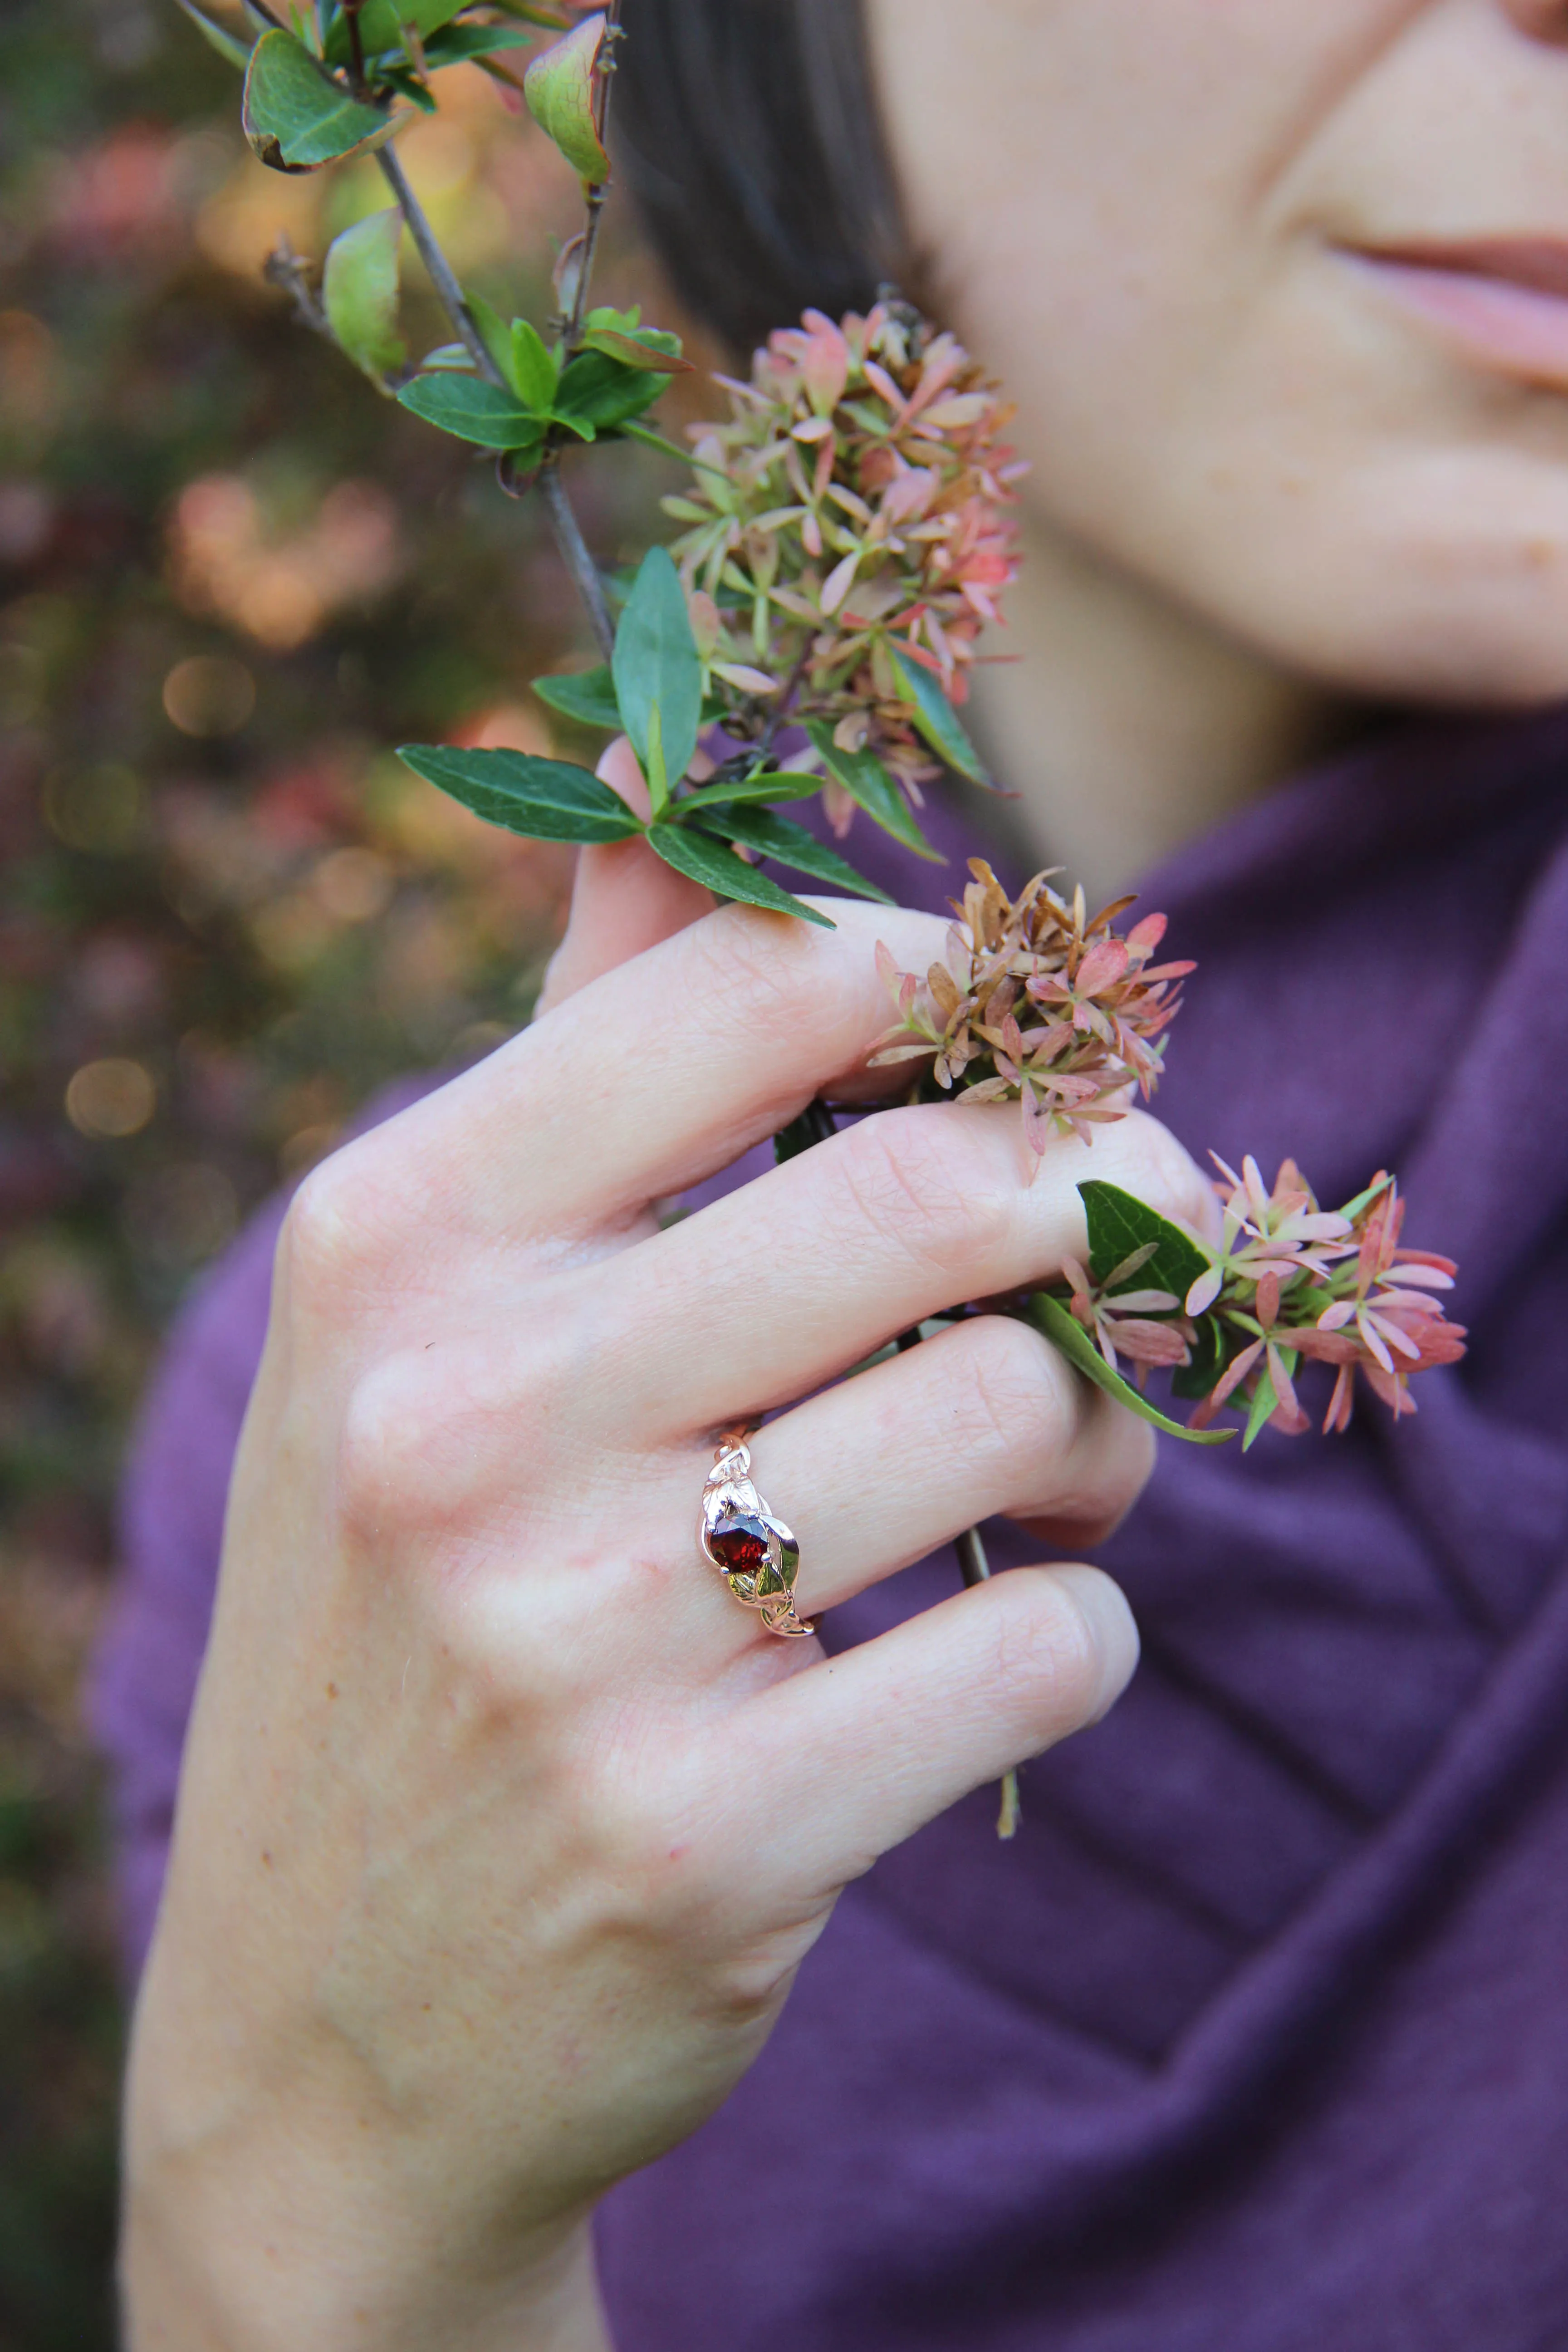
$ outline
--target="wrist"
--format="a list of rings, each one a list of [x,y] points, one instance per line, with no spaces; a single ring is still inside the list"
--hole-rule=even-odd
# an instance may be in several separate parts
[[[316,2210],[308,2222],[265,2197],[225,2196],[216,2182],[196,2183],[155,2171],[127,2179],[121,2252],[121,2278],[126,2352],[613,2352],[596,2286],[589,2226],[583,2222],[552,2250],[501,2277],[462,2274],[455,2264],[412,2258],[390,2222],[385,2242],[370,2244],[351,2189],[331,2211]]]
[[[304,2077],[268,2082],[191,2063],[196,2037],[161,2032],[143,2004],[129,2070],[121,2263],[127,2352],[611,2352],[595,2283],[589,2219],[581,2212],[523,2233],[479,2224],[471,2207],[458,2211],[451,2181],[365,2115],[363,2105]]]

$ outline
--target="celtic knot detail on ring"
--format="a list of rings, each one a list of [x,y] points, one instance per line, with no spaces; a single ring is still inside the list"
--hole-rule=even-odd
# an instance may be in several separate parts
[[[714,1464],[705,1485],[699,1534],[704,1557],[723,1577],[735,1599],[760,1613],[768,1631],[783,1637],[809,1636],[816,1628],[796,1615],[793,1595],[800,1552],[793,1532],[771,1513],[750,1478],[750,1451],[739,1438],[726,1438],[716,1449]]]

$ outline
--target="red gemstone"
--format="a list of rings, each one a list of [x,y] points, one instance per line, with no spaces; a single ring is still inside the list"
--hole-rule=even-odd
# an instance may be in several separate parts
[[[710,1534],[711,1550],[728,1574],[755,1576],[767,1562],[771,1546],[770,1531],[753,1517],[737,1514]]]

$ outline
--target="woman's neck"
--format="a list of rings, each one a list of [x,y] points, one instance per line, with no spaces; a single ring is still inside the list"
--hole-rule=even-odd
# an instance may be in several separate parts
[[[1016,850],[1036,864],[1060,865],[1092,895],[1107,898],[1184,840],[1205,830],[1356,730],[1366,715],[1279,669],[1125,576],[1108,571],[1055,533],[1026,528],[1021,577],[1007,600],[1009,627],[987,646],[1007,657],[979,668],[973,709],[975,732],[994,772],[1015,794]]]

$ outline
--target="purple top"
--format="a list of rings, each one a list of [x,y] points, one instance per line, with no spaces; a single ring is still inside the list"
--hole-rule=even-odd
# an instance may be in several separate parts
[[[599,2225],[605,2288],[624,2352],[1552,2352],[1568,2332],[1568,716],[1521,723],[1452,722],[1400,732],[1274,795],[1173,861],[1149,887],[1201,971],[1175,1034],[1159,1111],[1194,1151],[1297,1157],[1331,1201],[1390,1163],[1409,1194],[1411,1238],[1461,1261],[1454,1312],[1473,1332],[1467,1362],[1418,1382],[1419,1417],[1398,1429],[1364,1396],[1349,1439],[1265,1437],[1251,1457],[1168,1443],[1142,1507],[1100,1557],[1126,1586],[1144,1633],[1143,1667],[1107,1722],[1025,1770],[1023,1833],[999,1846],[989,1791],[959,1805],[847,1891],[754,2072],[692,2141],[614,2192]],[[97,1683],[98,1724],[115,1764],[125,1911],[133,1952],[145,1947],[163,1870],[181,1740],[208,1617],[231,1454],[263,1334],[276,1211],[247,1234],[182,1318],[148,1404],[125,1495],[126,1581]],[[944,1554],[832,1613],[828,1646],[856,1643],[953,1587]],[[904,868],[898,887],[931,903],[957,877]],[[1028,1547],[994,1526],[993,1559],[1016,1563]]]

